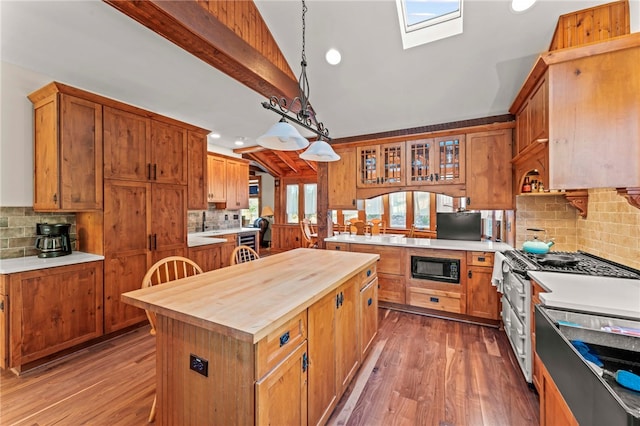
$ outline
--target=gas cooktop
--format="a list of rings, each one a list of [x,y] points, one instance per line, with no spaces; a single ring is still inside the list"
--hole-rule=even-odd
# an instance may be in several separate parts
[[[574,252],[549,252],[548,255],[553,255],[564,258],[572,258],[572,261],[565,264],[559,263],[550,263],[545,261],[546,255],[540,255],[528,253],[521,250],[511,250],[504,253],[509,264],[514,271],[526,275],[526,271],[534,271],[555,272],[610,277],[633,279],[640,279],[640,271],[599,257],[582,251]]]

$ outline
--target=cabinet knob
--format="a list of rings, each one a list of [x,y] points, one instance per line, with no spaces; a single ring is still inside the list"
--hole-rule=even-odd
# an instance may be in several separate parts
[[[367,304],[369,307],[372,303],[372,298],[368,298],[367,303]]]
[[[368,277],[372,276],[371,275],[371,270],[367,270],[366,275]]]
[[[468,278],[472,278],[472,272],[470,269],[468,272]]]

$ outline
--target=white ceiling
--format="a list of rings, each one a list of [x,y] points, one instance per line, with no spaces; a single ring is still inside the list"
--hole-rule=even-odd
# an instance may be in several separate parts
[[[538,54],[548,48],[559,15],[606,2],[573,0],[569,1],[539,0],[527,13],[512,13],[509,0],[466,0],[464,4],[464,34],[403,51],[394,0],[358,1],[307,0],[306,33],[307,72],[310,85],[310,99],[320,119],[330,129],[330,136],[337,138],[496,115],[506,113]],[[1,60],[50,76],[53,79],[221,133],[223,137],[215,143],[233,150],[236,137],[245,137],[247,146],[278,120],[278,116],[260,107],[263,97],[187,53],[101,1],[11,1],[1,0]],[[301,40],[301,4],[297,1],[258,0],[257,6],[296,75],[300,72]],[[331,67],[323,59],[329,47],[340,49],[343,62]],[[640,0],[631,0],[635,11]]]

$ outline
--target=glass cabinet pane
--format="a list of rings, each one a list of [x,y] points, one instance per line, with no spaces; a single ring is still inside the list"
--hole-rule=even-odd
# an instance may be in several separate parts
[[[359,179],[361,183],[366,184],[374,184],[378,183],[377,164],[377,147],[372,147],[370,148],[362,148],[359,150],[360,154],[359,159],[360,164],[359,165],[360,175]]]
[[[403,151],[401,143],[389,146],[382,146],[381,149],[384,167],[382,171],[382,181],[381,183],[396,184],[402,183],[403,179],[402,178],[402,159]]]
[[[459,180],[461,177],[461,167],[460,163],[461,159],[461,148],[460,139],[439,140],[439,160],[440,164],[439,169],[439,181],[450,181]]]
[[[419,141],[411,142],[409,146],[410,146],[409,158],[410,164],[409,164],[411,172],[409,178],[409,183],[414,182],[433,180],[433,176],[431,168],[431,162],[430,151],[432,148],[433,140],[427,141]]]

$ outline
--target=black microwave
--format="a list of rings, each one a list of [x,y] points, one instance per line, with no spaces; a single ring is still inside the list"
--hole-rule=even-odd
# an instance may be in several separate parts
[[[412,278],[436,281],[456,284],[460,283],[460,259],[411,256],[411,274]]]

